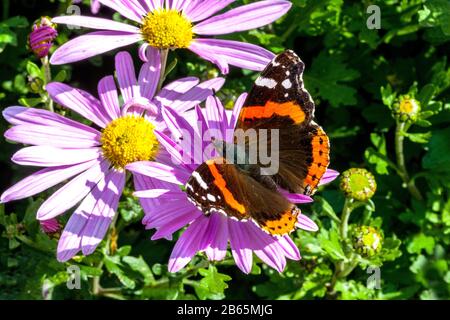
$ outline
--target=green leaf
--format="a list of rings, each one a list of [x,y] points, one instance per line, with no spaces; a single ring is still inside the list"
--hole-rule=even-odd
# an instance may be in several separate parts
[[[425,108],[427,106],[434,96],[437,90],[437,88],[432,84],[426,84],[421,90],[418,96],[418,100],[420,101],[422,108]]]
[[[201,300],[210,299],[215,300],[219,300],[225,298],[224,290],[228,288],[226,281],[230,281],[232,279],[228,275],[222,274],[218,272],[215,266],[210,265],[208,269],[199,269],[199,273],[204,277],[195,288],[196,293]]]
[[[116,254],[119,256],[123,256],[122,257],[129,255],[130,251],[131,253],[132,247],[128,245],[126,246],[121,247],[117,250]]]
[[[143,276],[144,280],[144,284],[148,285],[154,281],[154,278],[151,269],[142,257],[143,256],[139,256],[139,258],[134,257],[130,256],[125,256],[127,257],[123,257],[122,261],[130,266],[131,269],[139,273]]]
[[[34,63],[30,61],[27,61],[26,66],[27,73],[34,78],[39,78],[43,80],[44,80],[44,76],[42,71],[39,66],[38,66]]]
[[[104,261],[106,269],[111,273],[117,276],[117,277],[122,284],[126,287],[130,289],[134,289],[135,287],[135,281],[128,277],[122,269],[121,266],[120,262],[119,257],[115,256],[116,257],[105,256]]]
[[[450,165],[449,167],[450,159],[450,127],[445,129],[433,132],[430,142],[428,144],[428,148],[429,150],[422,160],[422,164],[425,169],[434,170],[438,172],[450,172]]]
[[[40,97],[41,98],[23,98],[19,99],[19,103],[24,106],[27,107],[35,107],[40,104],[43,103],[44,103],[44,99]]]
[[[306,69],[307,72],[305,78],[306,87],[310,90],[313,96],[318,96],[328,101],[331,106],[335,107],[353,105],[357,103],[356,95],[357,91],[347,83],[358,79],[361,74],[356,70],[351,68],[345,63],[341,57],[337,56],[330,56],[321,51],[318,57],[314,60],[310,70]]]
[[[428,143],[428,142],[432,135],[431,132],[427,132],[425,133],[405,133],[405,136],[411,141],[417,143],[422,143],[420,144]]]
[[[407,249],[409,253],[413,253],[420,254],[424,249],[428,254],[432,254],[435,245],[435,241],[433,237],[427,236],[425,234],[421,233],[421,234],[415,236],[409,244],[408,243]]]
[[[327,232],[324,228],[318,237],[320,245],[322,248],[329,256],[333,261],[347,260],[346,256],[342,249],[340,242],[340,238],[339,233],[335,224],[333,223],[333,227]]]
[[[65,70],[61,70],[54,78],[52,81],[57,82],[64,82],[66,80],[67,76],[67,72]]]

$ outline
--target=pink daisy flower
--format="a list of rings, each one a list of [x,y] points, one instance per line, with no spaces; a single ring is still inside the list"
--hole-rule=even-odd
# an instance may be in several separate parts
[[[264,263],[280,272],[284,270],[287,259],[297,260],[301,258],[299,250],[289,236],[276,237],[268,234],[250,221],[245,222],[234,220],[220,213],[213,213],[208,217],[189,201],[185,193],[180,186],[184,186],[198,166],[203,151],[210,142],[204,142],[200,151],[193,151],[180,146],[178,138],[190,135],[192,141],[202,141],[203,132],[207,130],[218,130],[228,142],[232,141],[227,133],[234,129],[241,108],[246,97],[246,93],[237,100],[233,112],[226,112],[219,99],[209,96],[206,102],[206,109],[202,110],[197,105],[195,120],[197,125],[193,127],[190,123],[170,108],[163,108],[163,116],[174,138],[170,138],[164,133],[155,131],[159,141],[179,164],[175,165],[164,165],[153,162],[139,162],[128,165],[127,169],[136,174],[157,178],[161,180],[150,179],[152,188],[148,190],[136,191],[135,195],[146,200],[149,207],[143,221],[147,229],[153,228],[157,230],[151,239],[170,238],[174,232],[188,225],[177,242],[171,254],[168,266],[171,272],[176,272],[185,267],[197,252],[204,252],[210,261],[219,261],[225,258],[229,242],[236,265],[245,273],[251,273],[254,252]],[[309,231],[315,231],[319,228],[313,221],[303,214],[299,214],[297,226],[302,229]],[[309,196],[284,192],[285,196],[293,203],[304,203],[313,201]],[[337,171],[329,170],[320,183],[327,183],[335,179],[337,175]]]
[[[124,46],[143,41],[140,51],[141,59],[146,56],[142,54],[148,46],[160,49],[166,49],[187,48],[203,58],[216,64],[224,74],[228,72],[229,65],[260,71],[271,61],[274,54],[258,46],[238,41],[225,40],[203,37],[220,35],[253,29],[272,23],[286,13],[292,5],[290,1],[278,0],[259,1],[232,9],[224,13],[215,15],[235,0],[127,0],[99,0],[102,4],[111,8],[130,20],[136,22],[138,26],[118,22],[106,19],[83,16],[63,16],[54,18],[52,22],[102,30],[77,37],[56,50],[51,59],[51,64],[65,64],[85,59]]]
[[[5,191],[0,198],[2,203],[29,197],[71,179],[44,202],[37,212],[37,219],[43,221],[51,220],[80,203],[71,216],[58,243],[57,256],[59,261],[67,261],[81,250],[86,255],[91,254],[102,240],[115,214],[126,180],[125,165],[143,160],[170,161],[168,154],[161,148],[154,134],[155,129],[162,130],[166,128],[160,111],[163,106],[170,106],[182,114],[202,101],[214,91],[220,89],[224,82],[222,78],[213,79],[199,84],[199,80],[195,78],[184,78],[167,85],[157,94],[157,88],[160,77],[160,61],[159,50],[150,50],[149,61],[143,65],[137,79],[131,57],[126,51],[116,55],[116,74],[122,98],[125,103],[121,106],[113,75],[105,77],[98,84],[99,100],[83,90],[76,89],[61,83],[51,83],[47,85],[47,90],[52,100],[91,121],[96,126],[89,126],[45,110],[15,106],[3,110],[3,117],[14,126],[5,132],[5,137],[11,141],[31,145],[18,151],[12,158],[15,163],[22,165],[44,167]],[[138,174],[133,177],[138,188],[147,186],[147,179]]]

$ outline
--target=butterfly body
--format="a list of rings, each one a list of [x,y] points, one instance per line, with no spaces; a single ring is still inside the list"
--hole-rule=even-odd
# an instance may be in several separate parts
[[[300,210],[281,194],[280,189],[290,192],[310,195],[314,193],[329,164],[329,140],[322,128],[313,121],[315,108],[313,100],[304,87],[303,78],[304,64],[293,51],[286,51],[275,58],[260,75],[248,96],[240,113],[235,130],[235,138],[233,142],[214,141],[215,148],[224,156],[208,160],[199,166],[186,184],[186,191],[189,200],[207,215],[217,212],[240,221],[252,220],[263,230],[272,235],[281,236],[294,230]],[[278,158],[278,171],[272,174],[264,174],[267,165],[258,158],[252,157],[251,150],[259,150],[263,147],[272,146],[276,143],[277,149],[273,152]],[[236,138],[239,132],[248,133],[251,129],[256,134],[246,136],[243,141]],[[276,132],[277,140],[270,134]],[[265,140],[261,139],[265,133]]]

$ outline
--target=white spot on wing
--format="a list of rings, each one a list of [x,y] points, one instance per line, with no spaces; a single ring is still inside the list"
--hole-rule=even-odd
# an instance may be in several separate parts
[[[192,175],[199,184],[202,189],[207,190],[208,188],[207,184],[205,182],[197,171],[194,171],[192,174]]]
[[[211,195],[212,194],[207,194],[207,199],[211,201],[212,202],[216,202],[216,200],[215,196]]]
[[[255,84],[258,86],[269,87],[267,88],[272,89],[276,87],[277,83],[275,80],[267,78],[260,77],[256,80]]]
[[[292,81],[291,83],[290,79],[287,79],[282,82],[282,86],[286,89],[290,89],[292,86]]]

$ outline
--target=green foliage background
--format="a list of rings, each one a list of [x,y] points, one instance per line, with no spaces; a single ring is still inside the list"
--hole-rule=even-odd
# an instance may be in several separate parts
[[[181,272],[174,274],[167,273],[167,261],[175,241],[150,241],[151,231],[145,231],[141,225],[142,211],[129,190],[123,196],[119,210],[120,216],[113,235],[90,257],[78,257],[64,265],[55,260],[57,236],[49,237],[41,231],[35,219],[36,210],[49,193],[0,206],[0,299],[182,299],[448,299],[450,295],[449,245],[450,241],[450,99],[450,0],[384,0],[380,1],[294,0],[292,9],[284,18],[270,26],[228,37],[262,45],[276,53],[291,47],[306,63],[305,83],[317,103],[316,118],[330,136],[332,145],[332,167],[342,172],[351,167],[365,168],[374,174],[378,187],[375,196],[369,201],[357,204],[350,217],[350,231],[358,225],[374,225],[384,236],[383,249],[370,258],[351,252],[351,239],[342,239],[340,231],[340,218],[345,199],[337,181],[317,193],[315,204],[302,206],[302,210],[320,224],[320,231],[316,233],[297,231],[292,235],[304,258],[299,262],[289,261],[285,272],[281,274],[256,261],[251,275],[244,274],[235,266],[230,254],[222,263],[210,264],[200,254]],[[27,50],[27,36],[33,21],[43,15],[55,16],[65,12],[69,1],[4,0],[0,22],[0,109],[13,105],[42,106],[43,98],[30,90],[29,77],[40,78],[39,61]],[[53,68],[53,74],[71,84],[95,93],[98,80],[113,71],[113,57],[112,53],[83,62]],[[396,160],[396,122],[389,111],[396,97],[407,93],[422,103],[421,119],[399,134],[404,138],[404,153],[409,180],[404,182]],[[179,61],[170,77],[194,75],[204,79],[218,74],[216,68],[185,51],[175,51],[169,59]],[[1,166],[0,187],[2,191],[14,182],[32,172],[32,168],[20,168],[10,162],[10,157],[20,146],[11,144],[2,139],[0,157]],[[248,90],[256,77],[256,73],[233,69],[220,96],[230,107],[241,92]],[[67,268],[72,263],[80,267],[82,277],[81,290],[67,290]],[[369,30],[366,25],[369,14],[365,11],[371,3],[381,7],[381,30]],[[381,289],[367,287],[367,266],[380,266]],[[80,32],[59,26],[58,45]],[[424,199],[413,198],[406,183],[414,183]],[[336,270],[344,266],[351,266],[349,274],[339,275]],[[110,17],[111,12],[103,7],[99,16]],[[8,127],[2,118],[0,125],[1,133]],[[90,15],[89,6],[83,6],[83,13]],[[126,48],[136,57],[135,48]],[[252,1],[236,1],[238,5]]]

